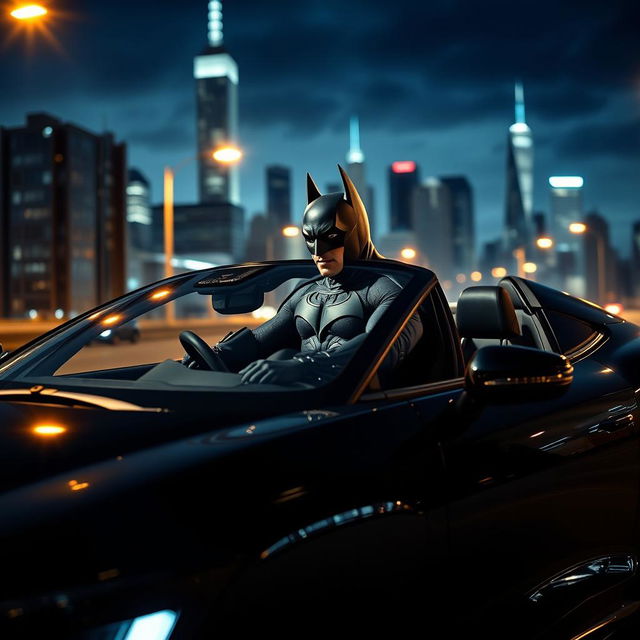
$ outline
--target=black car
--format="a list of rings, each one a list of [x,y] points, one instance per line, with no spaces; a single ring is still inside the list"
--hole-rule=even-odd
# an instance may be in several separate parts
[[[197,305],[217,323],[256,325],[251,313],[276,307],[300,283],[318,275],[313,264],[303,261],[246,264],[186,273],[138,290],[86,313],[0,359],[0,422],[3,426],[0,510],[0,638],[163,639],[241,637],[246,631],[276,631],[283,636],[412,629],[434,637],[605,638],[631,627],[638,604],[640,469],[637,390],[640,385],[640,328],[587,302],[512,275],[493,287],[469,287],[458,300],[455,319],[435,275],[426,269],[386,260],[353,263],[347,269],[390,277],[401,291],[349,361],[320,384],[241,384],[238,373],[184,367],[176,334],[176,356],[157,362],[132,362],[114,369],[68,371],[68,364],[102,331],[158,311],[166,303]],[[378,370],[394,341],[416,312],[422,321],[423,336],[399,367],[383,377]],[[190,336],[187,342],[206,359],[210,347]]]

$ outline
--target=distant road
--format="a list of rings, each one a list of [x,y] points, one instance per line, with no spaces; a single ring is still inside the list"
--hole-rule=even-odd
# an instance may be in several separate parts
[[[624,319],[634,324],[640,325],[640,310],[625,310],[621,315]]]
[[[143,332],[138,343],[119,342],[113,345],[108,344],[94,343],[83,348],[60,369],[56,374],[67,374],[144,364],[161,362],[167,359],[179,359],[184,355],[184,351],[178,339],[178,332],[171,338],[152,338],[146,337]],[[196,332],[209,344],[214,344],[226,334],[226,330],[210,329]]]
[[[139,326],[143,339],[168,339],[174,337],[177,344],[179,332],[188,329],[202,335],[210,333],[223,336],[229,332],[244,326],[252,328],[262,323],[249,315],[231,318],[207,319],[177,319],[174,326],[167,326],[163,320],[141,321]],[[61,324],[53,322],[9,321],[2,320],[0,324],[0,345],[6,350],[12,350]]]

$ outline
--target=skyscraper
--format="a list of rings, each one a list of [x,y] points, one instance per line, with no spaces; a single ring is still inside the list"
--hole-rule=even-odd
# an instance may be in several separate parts
[[[26,126],[2,130],[0,197],[0,226],[3,232],[0,238],[0,289],[3,313],[6,317],[59,318],[71,316],[124,292],[125,206],[126,158],[124,144],[117,144],[110,133],[97,135],[45,113],[28,114]]]
[[[525,120],[525,108],[523,90],[521,83],[515,83],[515,122],[510,126],[507,141],[507,155],[504,244],[506,253],[509,257],[512,251],[519,247],[525,247],[529,244],[532,225],[533,195],[533,143],[531,131]]]
[[[346,155],[347,169],[347,173],[356,187],[365,207],[367,211],[372,237],[375,231],[375,217],[373,187],[367,184],[365,166],[365,157],[360,145],[360,135],[359,120],[357,116],[350,117],[349,138],[350,142],[348,151]]]
[[[552,229],[557,245],[566,244],[575,245],[575,236],[570,233],[569,229],[570,223],[581,222],[583,217],[582,194],[584,182],[583,178],[579,176],[551,176],[549,180],[551,203]]]
[[[603,304],[614,301],[618,299],[617,273],[618,257],[610,245],[609,238],[609,224],[603,216],[594,211],[585,216],[584,221],[587,227],[587,232],[583,235],[584,246],[584,266],[586,283],[585,292],[587,299]]]
[[[144,274],[144,263],[147,255],[152,249],[152,219],[150,199],[150,184],[147,178],[137,169],[128,170],[128,181],[126,189],[126,218],[127,222],[126,237],[126,284],[128,290],[136,289],[149,280]]]
[[[456,272],[470,272],[476,268],[475,251],[475,230],[473,196],[472,187],[465,176],[448,176],[440,178],[441,183],[449,189],[451,204],[451,224],[452,254],[453,267]]]
[[[447,185],[435,177],[430,177],[412,190],[412,227],[416,236],[420,261],[424,263],[438,275],[441,280],[453,278],[454,247],[453,236],[453,211],[452,194]]]
[[[412,229],[412,194],[419,181],[419,170],[417,164],[413,161],[395,161],[389,168],[390,217],[390,230],[392,231]]]
[[[128,172],[128,182],[126,190],[126,212],[128,244],[133,247],[143,250],[151,250],[151,207],[150,203],[151,197],[149,180],[138,169],[132,168]]]
[[[557,266],[559,281],[552,284],[581,296],[586,295],[584,273],[584,255],[582,238],[570,232],[569,228],[571,223],[582,221],[583,215],[582,197],[583,179],[578,176],[554,176],[549,178],[551,206],[551,226],[555,242],[557,261]]]
[[[290,224],[291,218],[291,172],[289,168],[282,166],[273,165],[266,168],[267,197],[267,214],[268,222],[273,230]]]
[[[208,45],[202,53],[194,58],[194,77],[196,81],[197,101],[197,139],[199,158],[198,164],[199,198],[201,203],[229,202],[236,205],[240,203],[238,169],[236,165],[222,165],[211,158],[211,150],[224,144],[236,142],[238,125],[238,68],[235,61],[223,46],[222,5],[221,0],[210,0],[208,4],[209,13],[208,34]]]

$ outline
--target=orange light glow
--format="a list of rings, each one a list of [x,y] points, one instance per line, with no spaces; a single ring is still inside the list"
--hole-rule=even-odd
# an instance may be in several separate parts
[[[569,231],[572,233],[577,234],[581,234],[587,232],[587,228],[586,224],[578,222],[574,222],[569,225]]]
[[[619,315],[622,313],[623,309],[623,305],[622,305],[618,303],[611,303],[606,305],[605,305],[604,309],[609,313],[615,315]]]
[[[456,275],[456,282],[460,283],[461,284],[466,282],[466,275],[462,273],[460,273]]]
[[[162,299],[169,295],[170,291],[166,289],[158,291],[151,295],[151,299],[153,300],[157,300]]]
[[[549,237],[540,237],[536,240],[536,244],[538,248],[543,249],[548,249],[552,247],[554,243],[553,244],[553,239]]]
[[[473,271],[470,276],[472,281],[474,282],[478,282],[482,280],[482,273],[478,271]]]
[[[76,480],[72,480],[68,482],[68,484],[69,488],[73,491],[77,491],[85,489],[89,487],[91,485],[87,482],[79,482]]]
[[[524,272],[527,273],[535,273],[537,270],[537,266],[535,263],[531,262],[525,262],[522,267]]]
[[[103,324],[106,325],[110,325],[114,324],[120,320],[120,316],[118,315],[114,315],[108,317],[103,320]]]
[[[507,269],[504,267],[494,267],[491,271],[491,275],[495,278],[501,278],[506,276],[507,274]]]
[[[225,146],[217,149],[213,152],[212,156],[214,160],[223,164],[233,164],[239,161],[242,157],[242,152],[239,148],[231,146]]]
[[[300,231],[298,227],[292,225],[290,226],[285,226],[282,230],[282,235],[286,237],[296,237],[299,235]]]
[[[23,6],[11,11],[10,15],[15,18],[19,20],[26,20],[42,16],[47,14],[47,10],[43,6],[32,4],[34,5],[27,5]]]
[[[406,247],[401,250],[400,254],[403,259],[407,260],[411,260],[415,258],[417,254],[417,253],[414,248]]]
[[[53,437],[59,435],[67,431],[65,427],[57,425],[38,425],[33,428],[33,433],[40,436]]]

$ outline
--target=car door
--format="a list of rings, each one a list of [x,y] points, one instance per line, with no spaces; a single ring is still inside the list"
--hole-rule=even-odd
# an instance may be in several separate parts
[[[637,547],[632,534],[638,501],[639,471],[638,410],[634,390],[620,375],[589,357],[574,361],[574,381],[562,396],[515,402],[506,394],[496,401],[467,402],[461,387],[440,438],[447,476],[450,559],[448,574],[451,596],[464,613],[460,618],[473,626],[480,624],[496,631],[517,628],[522,638],[559,624],[571,629],[589,619],[596,621],[615,607],[626,579],[635,573]],[[416,399],[413,404],[426,425],[431,420],[431,398]],[[579,608],[590,597],[588,606]]]

